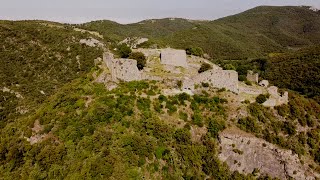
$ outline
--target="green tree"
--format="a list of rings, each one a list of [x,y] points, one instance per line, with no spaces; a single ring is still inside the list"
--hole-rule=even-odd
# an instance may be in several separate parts
[[[118,54],[119,54],[121,58],[128,58],[130,54],[132,51],[130,48],[130,46],[129,48],[126,44],[122,44],[118,46]]]
[[[267,100],[269,97],[269,95],[260,94],[256,99],[256,102],[260,104],[262,104],[267,101]]]
[[[137,66],[139,70],[141,70],[146,66],[146,62],[147,62],[146,58],[144,54],[140,52],[132,52],[131,54],[130,52],[129,59],[132,59],[137,60]]]
[[[225,66],[224,64],[224,69],[227,70],[236,70],[236,67],[234,65],[230,64],[226,64]]]
[[[197,47],[188,47],[190,48],[186,48],[186,52],[188,55],[192,55],[202,57],[204,53],[202,49],[203,48]]]
[[[203,63],[198,71],[198,73],[201,73],[206,71],[212,69],[212,66],[211,65],[207,63]]]

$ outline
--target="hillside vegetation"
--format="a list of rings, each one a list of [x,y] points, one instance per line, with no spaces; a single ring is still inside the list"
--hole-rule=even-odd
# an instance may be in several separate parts
[[[190,96],[184,93],[173,96],[165,96],[161,94],[161,83],[142,81],[138,82],[122,83],[118,88],[107,92],[103,84],[92,83],[93,79],[90,72],[87,77],[82,77],[67,84],[56,93],[48,98],[34,113],[7,124],[4,128],[0,129],[0,175],[6,179],[72,179],[76,178],[95,179],[160,179],[201,179],[208,177],[215,179],[252,179],[257,178],[256,172],[246,175],[230,171],[227,165],[221,162],[218,158],[219,149],[218,138],[219,132],[230,126],[238,126],[242,129],[254,134],[282,147],[292,150],[300,155],[311,155],[316,162],[320,162],[319,145],[319,122],[314,119],[319,118],[320,106],[309,100],[293,95],[288,106],[277,107],[277,113],[272,109],[265,108],[256,104],[251,104],[247,106],[250,115],[246,118],[238,119],[234,121],[227,121],[229,100],[222,98],[222,94],[205,91],[198,95]],[[301,126],[307,127],[306,133],[299,130]],[[287,119],[279,121],[279,117]],[[264,174],[259,178],[266,178]],[[311,164],[313,168],[319,167]]]
[[[226,67],[230,64],[233,65],[238,72],[241,78],[245,77],[248,70],[254,70],[260,73],[261,79],[265,79],[269,80],[272,84],[277,86],[281,88],[284,88],[296,91],[303,95],[315,99],[319,104],[320,100],[320,46],[311,46],[313,47],[304,48],[294,52],[277,54],[270,54],[270,56],[265,58],[252,59],[246,60],[231,60],[217,61],[215,62],[221,64],[221,66]]]
[[[79,25],[83,28],[100,32],[106,38],[113,41],[120,41],[128,37],[147,37],[151,41],[145,45],[157,44],[162,47],[168,46],[185,49],[190,46],[196,46],[200,47],[213,58],[238,59],[245,59],[249,57],[259,57],[272,52],[283,52],[292,49],[320,43],[320,13],[311,10],[307,7],[295,7],[293,6],[283,7],[261,6],[236,15],[213,21],[194,21],[182,19],[170,19],[148,20],[137,23],[125,25],[118,24],[110,21],[98,21]]]
[[[226,166],[217,160],[217,145],[215,140],[217,133],[225,127],[223,119],[224,113],[224,100],[218,97],[210,97],[202,95],[191,97],[185,94],[169,97],[161,95],[152,99],[144,94],[159,94],[158,85],[151,82],[135,82],[127,83],[112,91],[106,91],[102,84],[92,84],[89,78],[77,80],[65,86],[58,93],[51,97],[32,116],[26,117],[8,125],[0,131],[2,137],[0,141],[0,175],[5,178],[22,179],[72,179],[76,178],[97,179],[115,178],[120,179],[139,179],[143,178],[152,179],[164,178],[168,179],[191,178],[204,178],[208,175],[218,178],[226,178],[243,177],[243,175],[231,173]],[[200,141],[191,141],[190,125],[203,126],[209,126],[209,133]],[[32,145],[24,139],[38,134],[47,136],[44,140]],[[193,118],[184,113],[185,109],[194,112]],[[36,132],[36,120],[41,124]]]
[[[80,39],[89,37],[89,35],[76,32],[71,28],[59,24],[36,21],[24,21],[18,22],[0,21],[0,106],[0,127],[4,126],[6,121],[14,119],[17,115],[25,113],[37,105],[42,103],[45,99],[66,83],[87,73],[94,67],[94,59],[101,56],[102,52],[100,49],[88,47],[79,43]],[[3,88],[7,88],[11,91],[3,91]],[[17,92],[20,96],[21,97],[17,97]]]
[[[313,98],[320,102],[320,46],[304,49],[294,53],[290,53],[277,56],[270,58],[270,62],[268,62],[266,70],[263,74],[263,77],[270,80],[271,82],[280,87],[289,89],[294,90],[309,97]]]

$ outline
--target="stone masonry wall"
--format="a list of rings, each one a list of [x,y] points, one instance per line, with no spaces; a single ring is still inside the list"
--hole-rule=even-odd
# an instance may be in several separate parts
[[[258,83],[258,79],[259,77],[258,73],[254,73],[253,71],[248,71],[247,75],[247,79],[248,81]]]
[[[138,70],[137,66],[137,62],[136,60],[126,59],[114,59],[113,54],[106,52],[104,55],[104,61],[109,69],[111,73],[112,79],[113,81],[117,81],[120,80],[128,82],[129,81],[137,81],[142,79],[142,75],[140,71]]]
[[[181,50],[169,49],[170,48],[161,50],[161,64],[163,64],[175,66],[188,67],[187,58],[187,56],[185,50]]]
[[[267,89],[270,96],[268,100],[262,104],[267,107],[272,107],[279,106],[284,104],[288,104],[289,101],[288,92],[284,92],[282,95],[279,93],[278,92],[278,88],[274,86],[272,86]]]
[[[185,80],[183,84],[183,88],[189,90],[194,91],[194,86],[197,84],[201,84],[202,82],[207,83],[209,83],[212,87],[219,88],[226,88],[226,89],[236,93],[239,93],[238,80],[238,74],[237,72],[232,70],[227,70],[213,69],[208,71],[207,71],[200,74],[191,79],[189,79]]]

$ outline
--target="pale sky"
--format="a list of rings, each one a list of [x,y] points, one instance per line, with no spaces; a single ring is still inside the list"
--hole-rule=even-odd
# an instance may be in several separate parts
[[[236,14],[254,7],[262,5],[271,5],[275,6],[292,5],[303,5],[314,6],[320,9],[320,0],[0,0],[0,20],[24,20],[37,19],[71,23],[81,23],[96,20],[104,20],[102,19],[112,20],[121,23],[132,23],[147,19],[154,19],[170,17],[178,17],[199,20],[212,20],[226,16]]]

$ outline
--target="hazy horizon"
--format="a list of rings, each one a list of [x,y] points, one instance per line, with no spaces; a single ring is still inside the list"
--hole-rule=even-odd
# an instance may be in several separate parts
[[[138,0],[134,1],[124,0],[105,0],[107,1],[99,0],[88,1],[84,0],[71,0],[67,1],[59,0],[54,1],[42,0],[28,0],[30,1],[12,0],[8,1],[0,0],[1,4],[0,11],[0,20],[46,20],[67,23],[82,23],[97,20],[112,20],[122,24],[133,23],[148,19],[175,18],[183,18],[197,20],[212,20],[239,13],[257,6],[267,5],[272,6],[302,6],[300,5],[312,6],[320,8],[320,0],[306,0],[302,2],[301,0],[283,0],[279,2],[275,0],[244,0],[240,2],[235,2],[232,0],[217,1],[211,0],[200,0],[194,1],[190,0],[186,0],[182,2],[166,0],[159,1],[149,0]]]

